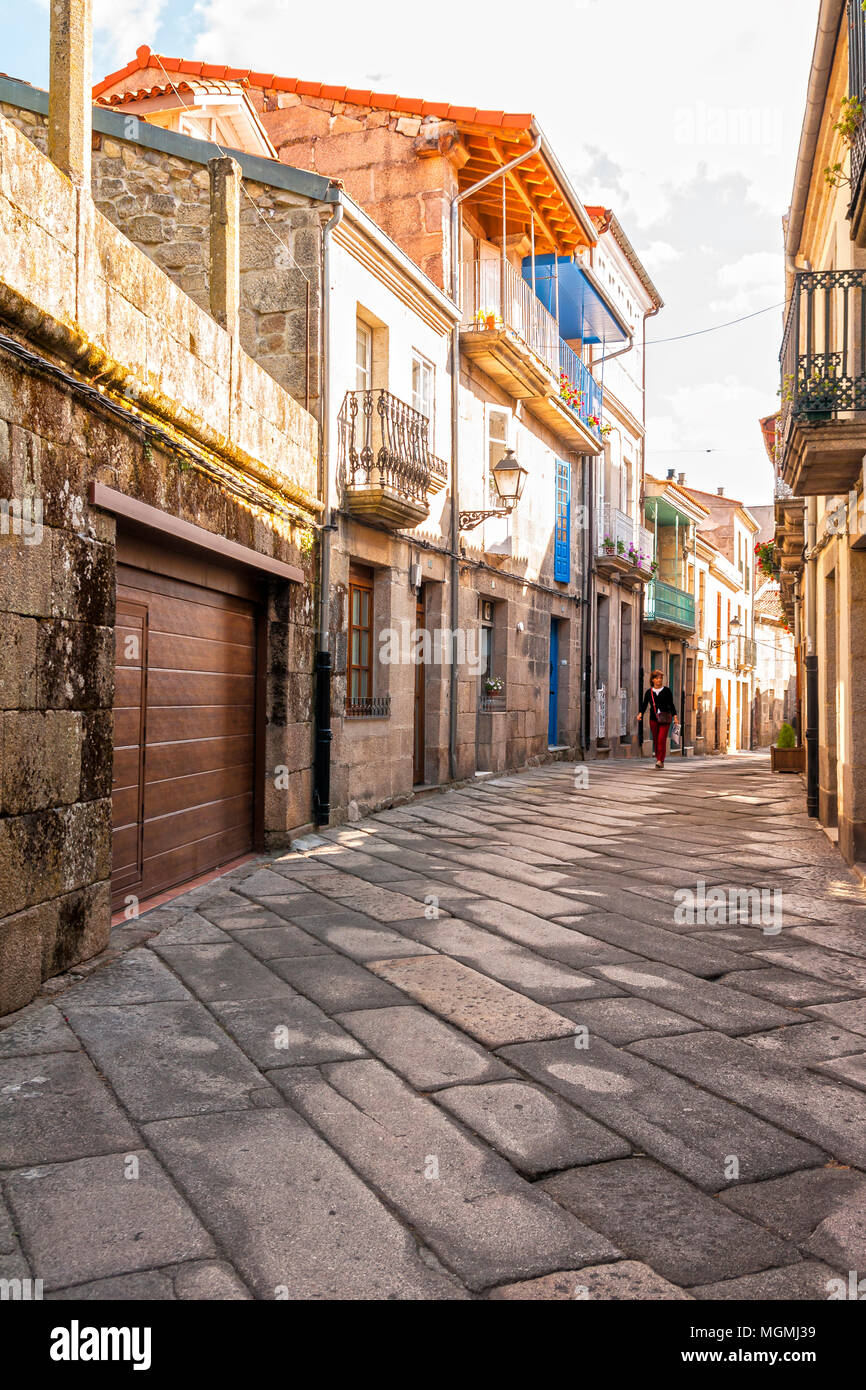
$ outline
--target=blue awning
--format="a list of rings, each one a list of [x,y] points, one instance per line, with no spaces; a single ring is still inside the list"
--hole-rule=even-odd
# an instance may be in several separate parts
[[[565,340],[581,339],[588,343],[625,342],[630,334],[625,322],[613,313],[588,278],[583,268],[569,257],[558,257],[559,290],[559,313],[560,335]],[[556,318],[556,271],[552,254],[535,257],[535,290],[537,297]],[[522,264],[523,278],[532,284],[532,257],[525,257]]]

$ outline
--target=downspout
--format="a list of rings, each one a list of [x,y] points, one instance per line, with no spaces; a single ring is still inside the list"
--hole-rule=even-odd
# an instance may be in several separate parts
[[[595,488],[595,455],[586,455],[584,469],[584,502],[587,521],[586,538],[584,544],[584,599],[583,646],[584,660],[584,692],[581,743],[584,760],[588,760],[591,740],[591,691],[593,670],[592,651],[594,605],[594,537],[595,523],[594,510]]]
[[[805,567],[806,651],[804,664],[806,681],[806,759],[807,813],[814,818],[819,815],[818,760],[819,728],[818,695],[817,614],[817,557],[813,556],[817,532],[817,499],[809,496],[806,500],[806,563]]]
[[[662,306],[658,305],[644,313],[642,329],[642,419],[643,433],[641,443],[641,481],[639,499],[639,512],[642,525],[645,518],[646,432],[646,348],[647,344],[646,329],[647,319],[657,316]],[[638,708],[643,697],[646,672],[643,662],[644,620],[644,598],[646,590],[645,585],[641,591],[641,601],[639,615],[639,639],[637,704]],[[638,752],[642,755],[643,742],[642,735]],[[657,545],[657,527],[654,536],[654,551]],[[657,558],[654,553],[653,560]]]
[[[345,212],[340,193],[332,216],[323,229],[320,358],[322,364],[319,412],[323,521],[320,537],[320,583],[316,675],[316,730],[313,798],[315,822],[320,826],[328,824],[330,816],[331,747],[333,735],[331,725],[331,695],[333,664],[330,648],[330,598],[331,544],[334,527],[331,518],[332,433],[330,428],[331,316],[330,278],[331,274],[331,234],[341,222]]]
[[[460,622],[459,587],[460,542],[459,527],[459,411],[460,363],[460,320],[452,328],[451,375],[451,560],[450,573],[451,593],[450,614],[451,636],[451,657],[449,677],[449,779],[456,782],[458,775],[457,756],[458,686],[457,653]],[[450,220],[452,301],[462,309],[462,298],[460,274],[460,207],[463,201],[499,177],[504,181],[506,174],[541,150],[542,136],[538,135],[533,145],[510,162],[452,198]]]

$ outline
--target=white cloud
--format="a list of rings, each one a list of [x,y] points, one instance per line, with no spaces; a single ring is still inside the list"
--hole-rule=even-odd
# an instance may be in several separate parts
[[[94,46],[100,61],[124,63],[133,58],[135,47],[149,36],[154,36],[165,8],[166,0],[94,0]],[[96,78],[106,75],[97,71]]]

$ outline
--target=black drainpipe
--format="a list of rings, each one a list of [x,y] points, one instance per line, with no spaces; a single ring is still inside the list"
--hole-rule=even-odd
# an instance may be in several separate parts
[[[330,234],[340,223],[344,212],[342,201],[338,200],[333,215],[323,229],[321,310],[322,318],[320,341],[322,366],[320,400],[320,444],[322,463],[323,526],[320,535],[320,591],[315,693],[315,742],[313,804],[315,823],[319,826],[327,825],[330,818],[330,789],[332,730],[331,723],[331,694],[333,665],[330,647],[330,582],[332,534],[335,528],[331,520],[330,493],[331,466],[330,395]]]

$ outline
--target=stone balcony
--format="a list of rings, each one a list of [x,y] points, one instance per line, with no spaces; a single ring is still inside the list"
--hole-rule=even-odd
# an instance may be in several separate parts
[[[429,497],[446,485],[447,466],[430,453],[428,439],[429,422],[426,417],[386,390],[347,391],[340,414],[340,460],[341,482],[346,509],[355,517],[376,522],[392,529],[413,528],[426,519],[430,511]]]

